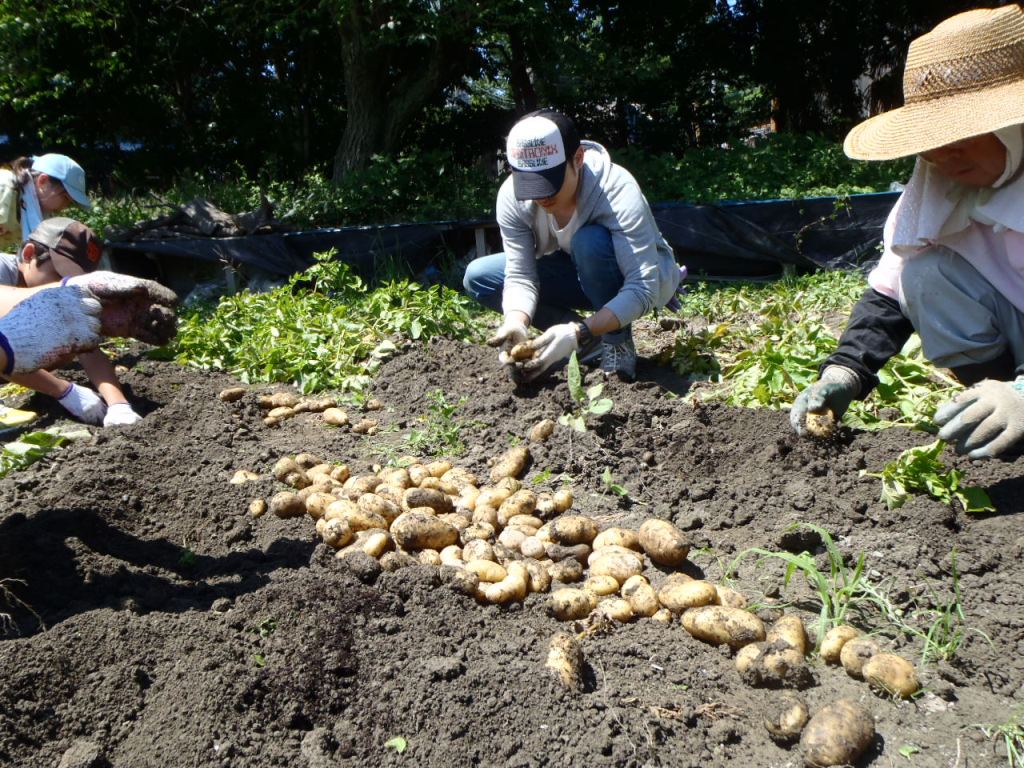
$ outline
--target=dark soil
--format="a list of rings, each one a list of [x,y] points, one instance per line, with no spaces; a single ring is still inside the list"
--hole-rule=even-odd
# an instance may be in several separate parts
[[[437,570],[424,565],[382,575],[372,561],[345,565],[317,541],[311,521],[249,516],[249,500],[276,492],[269,471],[277,458],[306,450],[361,471],[397,452],[410,429],[423,429],[435,389],[465,401],[456,415],[467,449],[457,462],[485,475],[487,462],[543,417],[555,418],[570,405],[563,372],[543,387],[515,392],[494,367],[490,349],[441,341],[413,349],[384,366],[374,395],[383,402],[380,433],[370,438],[328,428],[309,414],[266,428],[252,394],[231,405],[215,397],[232,379],[145,360],[131,360],[125,379],[149,416],[123,431],[101,431],[40,464],[0,481],[0,575],[9,593],[0,605],[12,619],[0,646],[0,765],[25,767],[288,766],[782,766],[803,764],[799,749],[776,746],[762,725],[762,710],[777,693],[741,684],[730,652],[697,642],[680,627],[646,620],[585,635],[588,689],[570,694],[544,672],[548,641],[563,626],[546,615],[540,595],[512,608],[483,607],[440,584]],[[686,387],[642,362],[639,382],[606,386],[615,408],[581,435],[559,427],[549,442],[535,446],[526,482],[570,476],[578,510],[605,523],[635,526],[650,515],[670,518],[694,537],[693,571],[718,580],[725,564],[746,547],[795,552],[820,550],[820,538],[793,523],[813,523],[828,530],[851,561],[864,552],[868,574],[896,600],[933,593],[948,600],[955,549],[966,622],[973,629],[952,659],[919,668],[926,693],[910,703],[879,696],[838,668],[812,661],[814,683],[803,692],[812,711],[843,696],[864,703],[876,717],[878,735],[861,765],[902,765],[901,746],[917,746],[908,766],[998,766],[1007,758],[974,724],[1004,723],[1024,701],[1023,461],[957,462],[971,483],[988,486],[1000,513],[977,518],[920,497],[892,512],[878,502],[879,483],[858,470],[878,470],[907,447],[931,440],[921,432],[843,433],[830,444],[795,439],[783,413],[688,405],[673,395]],[[739,589],[761,603],[807,598],[798,576],[784,589],[782,568],[773,561],[756,568],[752,555],[739,570]],[[885,633],[879,642],[918,661],[921,643]],[[239,487],[227,482],[238,468],[254,470],[265,479]],[[629,497],[609,493],[601,478],[606,469]],[[385,744],[397,736],[408,742],[404,755]]]

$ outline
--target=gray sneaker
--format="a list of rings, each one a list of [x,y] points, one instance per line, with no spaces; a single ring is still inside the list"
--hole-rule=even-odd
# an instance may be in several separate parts
[[[593,337],[576,352],[578,361],[581,365],[594,366],[599,365],[603,354],[603,345],[601,341],[601,337]]]
[[[636,376],[637,355],[632,337],[628,337],[623,341],[617,344],[610,343],[606,341],[601,344],[602,351],[600,367],[607,378],[614,375],[625,381],[634,381]]]

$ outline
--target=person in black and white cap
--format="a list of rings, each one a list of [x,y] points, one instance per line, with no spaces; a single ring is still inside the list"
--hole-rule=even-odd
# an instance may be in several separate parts
[[[102,244],[90,228],[69,218],[55,217],[45,220],[31,233],[18,254],[0,254],[0,285],[12,288],[32,288],[66,282],[93,272],[102,254]],[[120,385],[111,360],[99,349],[78,354],[78,360],[96,390],[73,383],[43,369],[11,374],[6,377],[12,382],[55,398],[75,418],[86,423],[110,427],[133,424],[142,418],[131,407]],[[0,295],[0,314],[4,313],[12,301],[20,298],[18,292],[9,290]],[[41,324],[37,333],[44,335],[52,330]]]
[[[503,315],[503,322],[488,343],[502,348],[498,361],[509,365],[508,349],[526,340],[530,324],[545,332],[531,342],[537,356],[523,366],[523,377],[531,382],[576,351],[585,362],[599,361],[603,373],[633,381],[636,373],[636,354],[630,324],[646,313],[673,300],[684,274],[657,226],[646,199],[630,173],[612,162],[606,149],[593,141],[581,141],[574,122],[560,112],[547,109],[527,114],[514,125],[507,139],[507,157],[511,172],[497,194],[496,213],[505,252],[479,258],[468,264],[463,283],[469,296]],[[593,311],[585,320],[576,310]]]

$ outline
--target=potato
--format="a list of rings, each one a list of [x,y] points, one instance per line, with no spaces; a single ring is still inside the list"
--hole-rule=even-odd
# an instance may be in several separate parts
[[[605,575],[613,577],[621,585],[630,577],[641,574],[644,568],[642,560],[639,556],[614,552],[610,552],[592,560],[590,568],[591,575],[595,577]]]
[[[542,518],[547,519],[556,514],[554,502],[550,493],[541,492],[537,494],[537,500],[534,514]]]
[[[667,609],[661,608],[651,616],[652,620],[661,624],[671,624],[674,618],[674,614]]]
[[[283,519],[293,518],[303,516],[306,514],[305,504],[297,494],[291,492],[283,491],[274,495],[271,499],[269,505],[269,510],[276,516]]]
[[[497,483],[506,478],[516,478],[521,475],[531,457],[529,450],[525,445],[518,445],[510,448],[497,459],[491,470],[490,475],[492,482]]]
[[[258,518],[265,514],[268,508],[267,502],[263,499],[255,499],[250,502],[248,509],[251,516],[255,518]]]
[[[609,575],[593,575],[584,582],[584,588],[589,590],[600,596],[607,596],[619,592],[619,582],[613,577]]]
[[[428,475],[419,485],[419,488],[441,491],[441,483],[440,479]]]
[[[864,706],[850,700],[843,699],[825,707],[813,715],[805,727],[800,741],[806,765],[812,768],[855,764],[875,738],[875,726],[873,716]]]
[[[718,603],[725,606],[743,609],[747,608],[748,604],[746,597],[732,588],[720,585],[716,585],[716,590],[718,594]]]
[[[376,434],[379,424],[377,420],[364,418],[351,426],[351,433],[358,434],[372,435]]]
[[[460,492],[455,502],[456,508],[465,510],[472,514],[475,509],[480,492],[475,486],[467,485]]]
[[[411,483],[413,487],[418,487],[428,478],[433,477],[425,465],[421,463],[415,463],[407,467]]]
[[[392,545],[391,535],[386,531],[373,529],[356,532],[354,541],[346,547],[338,551],[336,557],[342,558],[356,551],[362,552],[378,560]]]
[[[495,535],[495,531],[494,526],[484,522],[475,522],[461,531],[459,535],[463,544],[468,546],[471,541],[477,540],[481,540],[486,542],[493,539]]]
[[[582,619],[589,615],[597,606],[597,596],[587,590],[568,588],[562,588],[552,592],[547,605],[549,613],[556,619],[565,621]]]
[[[536,508],[536,494],[528,489],[520,489],[507,498],[498,508],[497,520],[499,525],[506,525],[513,517],[522,516],[531,516]],[[536,528],[543,524],[538,519]]]
[[[680,584],[695,581],[693,577],[683,572],[675,572],[667,575],[660,585],[659,589],[672,584]],[[716,593],[718,590],[717,585],[716,587]]]
[[[521,544],[527,538],[527,534],[521,530],[509,527],[503,530],[498,537],[498,543],[508,548],[516,551],[520,551]]]
[[[441,582],[446,585],[453,591],[469,597],[476,597],[479,587],[479,581],[476,575],[463,569],[442,566],[439,570]]]
[[[538,559],[545,557],[546,549],[545,544],[539,540],[536,536],[529,536],[524,539],[520,545],[520,551],[524,557]]]
[[[764,642],[756,642],[748,645],[744,646],[737,651],[734,661],[735,666],[741,677],[747,673],[752,667],[755,661],[759,658],[763,651],[764,646]]]
[[[437,515],[454,512],[454,506],[449,497],[439,490],[420,487],[413,487],[408,489],[403,493],[402,504],[403,509],[409,510],[418,507],[431,507]]]
[[[867,637],[859,637],[850,640],[844,644],[840,653],[840,660],[844,668],[850,676],[858,679],[862,679],[862,668],[867,661],[881,650],[875,641]]]
[[[508,574],[505,568],[495,562],[487,560],[476,560],[465,563],[465,568],[478,576],[481,582],[495,583],[504,580]]]
[[[628,549],[638,551],[640,550],[639,539],[637,532],[622,528],[617,527],[613,527],[600,532],[594,539],[592,544],[594,551],[609,546],[617,546]]]
[[[507,521],[507,526],[512,527],[516,527],[522,529],[533,529],[534,534],[543,525],[542,521],[536,517],[531,515],[524,514],[514,516]]]
[[[337,519],[343,519],[346,515],[359,511],[357,503],[345,498],[343,499],[337,499],[329,504],[321,517],[326,520]]]
[[[556,512],[563,513],[573,506],[574,498],[572,490],[568,488],[562,488],[555,492],[553,496],[553,501]]]
[[[622,623],[627,623],[632,620],[634,615],[629,601],[623,598],[610,598],[605,600],[600,601],[596,609],[597,615],[615,621]]]
[[[388,522],[382,515],[362,509],[357,506],[353,507],[347,507],[339,514],[331,513],[331,519],[341,519],[348,523],[354,532],[376,529],[388,530],[389,526]],[[326,509],[330,510],[337,509],[334,502]]]
[[[583,684],[583,654],[581,645],[576,637],[568,633],[560,632],[554,636],[550,642],[548,654],[545,666],[563,686],[574,691],[582,690]]]
[[[346,496],[353,501],[357,501],[362,494],[374,492],[376,488],[382,484],[381,478],[373,474],[359,474],[361,475],[350,476],[343,484],[342,489]]]
[[[552,562],[548,567],[548,571],[552,579],[564,583],[572,583],[579,582],[583,577],[583,567],[576,559],[569,558],[558,562]]]
[[[432,566],[439,566],[443,564],[439,552],[433,549],[423,549],[418,552],[418,560],[420,564]]]
[[[548,439],[553,432],[555,427],[555,421],[551,419],[544,419],[533,426],[529,433],[529,440],[532,442],[542,442]]]
[[[543,593],[549,591],[552,580],[551,576],[546,567],[543,563],[535,560],[524,560],[523,564],[529,575],[529,581],[528,588],[531,593]]]
[[[684,532],[668,521],[656,519],[651,519],[644,522],[639,529],[639,542],[644,552],[657,564],[677,568],[685,562],[690,549],[689,539]]]
[[[529,574],[525,566],[519,562],[512,562],[508,568],[507,576],[501,581],[493,584],[480,584],[480,593],[485,601],[494,604],[506,604],[510,602],[522,602],[528,594]]]
[[[323,422],[331,426],[342,427],[349,425],[349,416],[344,410],[335,407],[325,409],[322,413],[322,418]]]
[[[778,619],[767,632],[766,639],[768,643],[781,642],[798,651],[802,656],[807,654],[808,640],[803,621],[796,614],[787,614]]]
[[[836,430],[837,424],[834,412],[829,409],[822,413],[807,412],[805,420],[807,434],[817,438],[826,438],[832,436]]]
[[[914,665],[905,659],[890,653],[878,653],[871,657],[863,666],[861,670],[863,678],[874,688],[881,690],[892,695],[908,698],[918,692],[920,686]]]
[[[839,664],[842,647],[849,641],[861,635],[860,631],[849,625],[838,625],[829,630],[825,635],[820,648],[820,654],[823,660],[830,664]]]
[[[298,490],[311,484],[311,482],[302,469],[289,457],[283,457],[275,463],[272,472],[276,479]]]
[[[386,520],[389,526],[402,512],[401,508],[396,504],[374,493],[368,493],[360,496],[357,502],[358,508],[368,513],[380,516]]]
[[[238,401],[247,393],[247,389],[243,387],[230,387],[220,391],[218,397],[221,401],[230,403]]]
[[[550,533],[552,538],[556,543],[564,545],[591,544],[598,532],[597,523],[592,519],[577,515],[564,515],[550,522]]]
[[[381,569],[388,572],[394,572],[404,568],[419,565],[420,561],[415,557],[409,553],[397,551],[385,553],[380,559]]]
[[[450,545],[440,551],[440,560],[443,565],[458,567],[464,567],[465,564],[462,558],[462,549],[457,545]]]
[[[654,616],[661,608],[657,594],[646,578],[640,575],[635,575],[626,580],[622,585],[620,595],[629,601],[634,614],[640,616]]]
[[[460,532],[470,526],[470,521],[462,515],[457,513],[448,513],[439,515],[438,518],[446,522],[456,528],[456,530]]]
[[[476,502],[477,506],[488,506],[492,507],[496,510],[507,499],[515,492],[506,487],[487,486],[481,489]]]
[[[445,521],[421,512],[405,512],[394,521],[391,526],[391,532],[397,544],[405,550],[434,549],[440,550],[447,546],[457,543],[459,539],[459,531]]]
[[[485,523],[496,530],[499,526],[497,509],[486,504],[477,504],[473,511],[471,520],[474,524],[479,523]]]
[[[289,392],[278,392],[267,395],[263,395],[258,398],[258,403],[259,407],[265,410],[278,407],[293,407],[298,403],[300,398],[296,394]]]
[[[495,561],[495,557],[492,547],[487,541],[480,539],[474,539],[466,543],[462,551],[462,558],[465,562],[469,562],[473,560],[484,560]]]
[[[476,475],[466,469],[457,467],[452,467],[440,476],[440,479],[442,484],[441,489],[445,492],[452,495],[461,495],[471,488],[474,494],[478,494]],[[434,465],[428,465],[428,471]]]
[[[772,643],[748,645],[742,648],[737,655],[737,667],[744,682],[754,687],[767,687],[771,688],[786,687],[802,688],[812,683],[813,679],[804,657],[798,650],[780,641]],[[756,648],[759,652],[755,653],[747,649]]]
[[[311,453],[306,452],[295,455],[294,459],[295,463],[303,470],[308,470],[323,463],[320,458]]]
[[[345,521],[336,519],[325,523],[321,536],[325,544],[335,549],[339,549],[347,545],[352,540],[353,532],[351,528]]]
[[[508,562],[521,560],[521,554],[504,546],[499,542],[494,542],[492,548],[497,562],[507,566]]]
[[[320,476],[313,481],[311,485],[305,487],[298,490],[298,495],[303,499],[304,503],[313,493],[325,493],[330,494],[334,499],[333,492],[333,483],[328,477]]]
[[[573,559],[579,562],[581,566],[589,565],[589,559],[592,553],[589,546],[585,544],[580,544],[573,546],[565,546],[557,544],[549,544],[545,546],[545,551],[548,558],[554,561],[560,561],[568,559]]]
[[[674,582],[664,584],[658,591],[657,596],[661,605],[676,613],[681,613],[688,609],[717,604],[718,594],[714,584],[701,580],[692,580],[687,582]]]
[[[682,622],[685,629],[696,638],[714,645],[727,644],[734,648],[739,648],[752,642],[765,640],[765,629],[763,623],[757,616],[744,610],[722,606],[710,605],[687,609],[682,616]]]
[[[763,717],[763,722],[773,741],[782,745],[790,744],[798,739],[809,718],[807,707],[801,696],[793,691],[783,691],[776,697],[768,701]]]
[[[521,342],[511,347],[508,353],[508,357],[515,362],[521,362],[532,359],[536,356],[536,349],[527,342]]]
[[[408,470],[404,468],[387,468],[383,470],[378,474],[383,484],[390,486],[394,488],[404,490],[413,486]]]
[[[428,472],[432,477],[439,479],[441,478],[453,468],[453,464],[449,461],[443,460],[436,460],[425,465]]]
[[[307,512],[314,521],[319,519],[323,516],[330,504],[334,503],[337,499],[332,494],[321,492],[315,492],[306,496],[304,504]]]
[[[237,470],[230,480],[229,483],[233,485],[239,485],[259,480],[260,475],[254,472],[247,470]]]

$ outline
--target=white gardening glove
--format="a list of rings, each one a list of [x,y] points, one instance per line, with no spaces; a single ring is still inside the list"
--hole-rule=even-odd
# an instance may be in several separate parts
[[[103,424],[106,412],[106,405],[100,396],[91,389],[71,383],[63,395],[57,401],[73,416],[78,420],[88,424],[97,425]]]
[[[65,289],[55,287],[37,292],[19,303],[0,319],[0,346],[8,359],[2,374],[29,372],[54,366],[60,360],[72,354],[97,348],[101,340],[100,302],[85,289],[80,287]]]
[[[538,337],[529,343],[536,352],[536,356],[522,364],[523,377],[527,381],[532,381],[540,377],[553,365],[567,358],[574,352],[578,350],[577,323],[565,323],[551,327]]]
[[[102,304],[101,320],[103,334],[107,336],[130,337],[154,345],[166,344],[176,334],[176,316],[174,310],[178,298],[174,292],[154,281],[106,271],[96,271],[62,279],[61,286],[79,286],[87,288]]]
[[[103,427],[124,426],[130,425],[142,420],[142,416],[135,412],[129,403],[115,403],[108,406],[103,421]]]
[[[526,341],[528,336],[528,328],[523,322],[511,317],[506,317],[493,336],[486,341],[488,345],[494,347],[501,347],[499,354],[499,362],[503,365],[508,365],[513,362],[508,355],[509,350],[516,345]]]
[[[1024,437],[1024,376],[1013,382],[985,380],[963,392],[937,410],[933,419],[941,428],[938,434],[940,439],[954,444],[958,453],[965,453],[971,458],[993,458]]]

